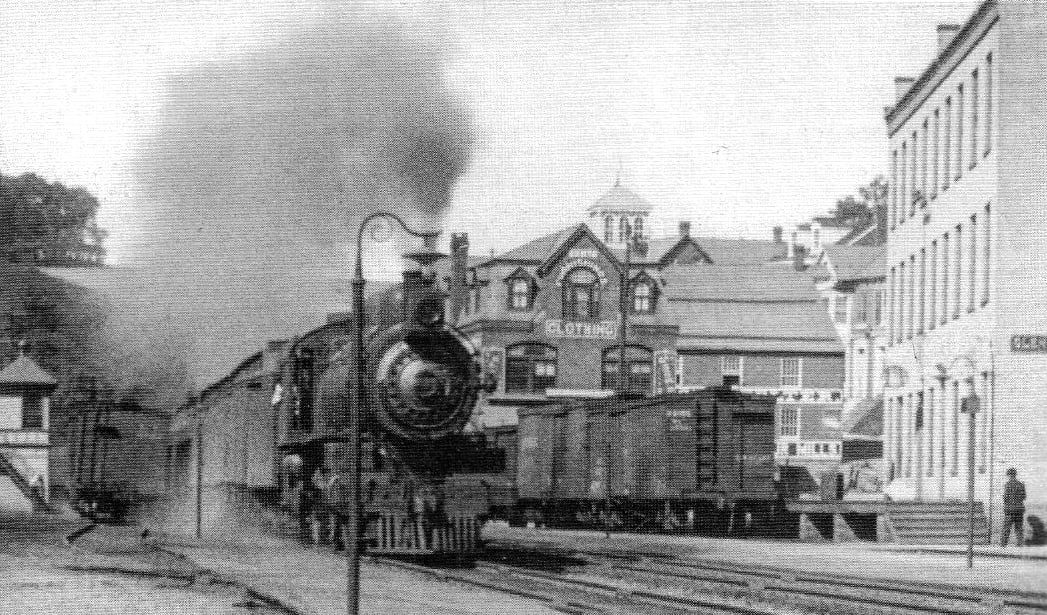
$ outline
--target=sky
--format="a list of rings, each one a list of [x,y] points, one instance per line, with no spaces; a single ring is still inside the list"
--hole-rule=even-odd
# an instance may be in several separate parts
[[[445,65],[449,85],[474,114],[476,138],[471,164],[454,190],[445,228],[469,233],[474,253],[501,251],[584,217],[585,208],[611,186],[616,176],[655,206],[653,220],[667,233],[685,218],[702,234],[769,238],[772,225],[791,225],[830,209],[835,201],[885,169],[886,147],[882,108],[893,100],[893,76],[917,74],[935,54],[935,25],[966,20],[978,2],[657,2],[468,0],[460,2],[374,2],[367,11],[396,16],[413,37],[442,37],[453,47]],[[135,179],[126,169],[137,145],[153,131],[161,116],[164,78],[200,63],[234,57],[262,46],[282,30],[319,10],[313,2],[82,0],[3,0],[0,4],[0,172],[34,171],[49,179],[84,186],[102,199],[101,222],[110,232],[111,263],[132,262],[142,240],[127,223],[137,206]]]
[[[887,141],[882,110],[894,100],[894,76],[918,74],[936,54],[936,25],[966,21],[978,2],[719,2],[575,0],[396,0],[347,3],[339,0],[0,0],[0,173],[34,172],[49,180],[83,186],[99,197],[109,262],[120,270],[65,272],[64,276],[113,296],[132,347],[150,349],[149,334],[185,349],[195,387],[213,382],[268,340],[289,338],[323,322],[328,313],[348,309],[349,238],[371,206],[397,210],[413,224],[440,226],[447,232],[468,232],[473,255],[501,252],[584,219],[587,207],[619,180],[651,203],[653,236],[675,233],[679,221],[689,220],[696,235],[769,238],[775,225],[791,226],[832,209],[834,202],[885,171]],[[364,270],[369,279],[397,277],[404,241],[368,249]],[[164,365],[167,357],[144,357],[144,365]]]

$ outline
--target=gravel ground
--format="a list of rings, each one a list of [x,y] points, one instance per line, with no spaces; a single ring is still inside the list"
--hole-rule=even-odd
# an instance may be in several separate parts
[[[603,532],[511,528],[491,524],[484,529],[484,537],[541,541],[574,548],[635,550],[747,564],[772,566],[812,572],[837,573],[871,578],[944,583],[964,586],[1040,592],[1047,591],[1047,560],[978,556],[973,569],[967,569],[964,553],[928,553],[883,548],[875,543],[809,544],[811,543],[716,539],[687,536],[648,535],[613,533],[609,539]]]
[[[241,615],[285,612],[251,599],[244,591],[224,584],[190,583],[191,571],[180,563],[154,557],[142,559],[132,552],[130,540],[116,542],[110,553],[101,555],[69,548],[63,543],[64,536],[85,525],[80,519],[4,514],[0,518],[0,613],[26,615],[58,615],[75,614],[110,615],[167,614],[176,615]],[[136,572],[132,574],[112,572],[118,569]]]

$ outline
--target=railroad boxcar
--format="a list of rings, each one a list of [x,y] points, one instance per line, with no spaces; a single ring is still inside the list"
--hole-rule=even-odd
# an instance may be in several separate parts
[[[782,510],[778,497],[774,459],[774,397],[742,393],[729,388],[713,388],[693,393],[663,395],[642,399],[574,400],[532,407],[521,411],[518,425],[517,510],[519,519],[567,527],[608,527],[663,531],[687,530],[715,534],[765,534],[778,532],[776,518]]]

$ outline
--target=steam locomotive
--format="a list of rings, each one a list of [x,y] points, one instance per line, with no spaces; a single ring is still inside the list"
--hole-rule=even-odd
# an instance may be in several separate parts
[[[361,411],[361,530],[369,553],[405,555],[467,555],[480,549],[479,531],[490,506],[482,488],[468,476],[498,466],[497,451],[487,448],[482,434],[464,434],[482,384],[476,350],[459,332],[444,322],[444,301],[432,278],[411,271],[402,285],[383,293],[370,311],[376,323],[365,335],[366,379],[365,402]],[[283,453],[281,489],[304,501],[303,494],[312,491],[314,500],[301,506],[326,513],[327,527],[322,530],[335,542],[340,542],[339,529],[352,503],[346,430],[355,362],[349,338],[353,324],[352,316],[307,334],[289,347],[283,378],[288,390],[281,400],[279,450]]]

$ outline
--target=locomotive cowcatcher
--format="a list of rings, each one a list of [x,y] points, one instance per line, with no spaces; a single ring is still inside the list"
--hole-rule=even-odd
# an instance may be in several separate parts
[[[462,433],[474,409],[481,382],[476,350],[460,333],[444,322],[444,299],[434,276],[411,270],[404,274],[404,283],[380,294],[367,311],[367,322],[375,322],[365,336],[366,374],[365,402],[361,412],[361,533],[366,551],[375,554],[469,556],[480,549],[480,528],[488,511],[488,502],[468,483],[448,477],[491,469],[492,456],[482,436]],[[344,544],[345,522],[353,498],[349,490],[347,425],[355,361],[348,341],[355,314],[296,340],[290,349],[282,380],[279,447],[282,451],[281,486],[285,499],[297,500],[301,532],[315,540]],[[319,520],[310,527],[310,517]]]

